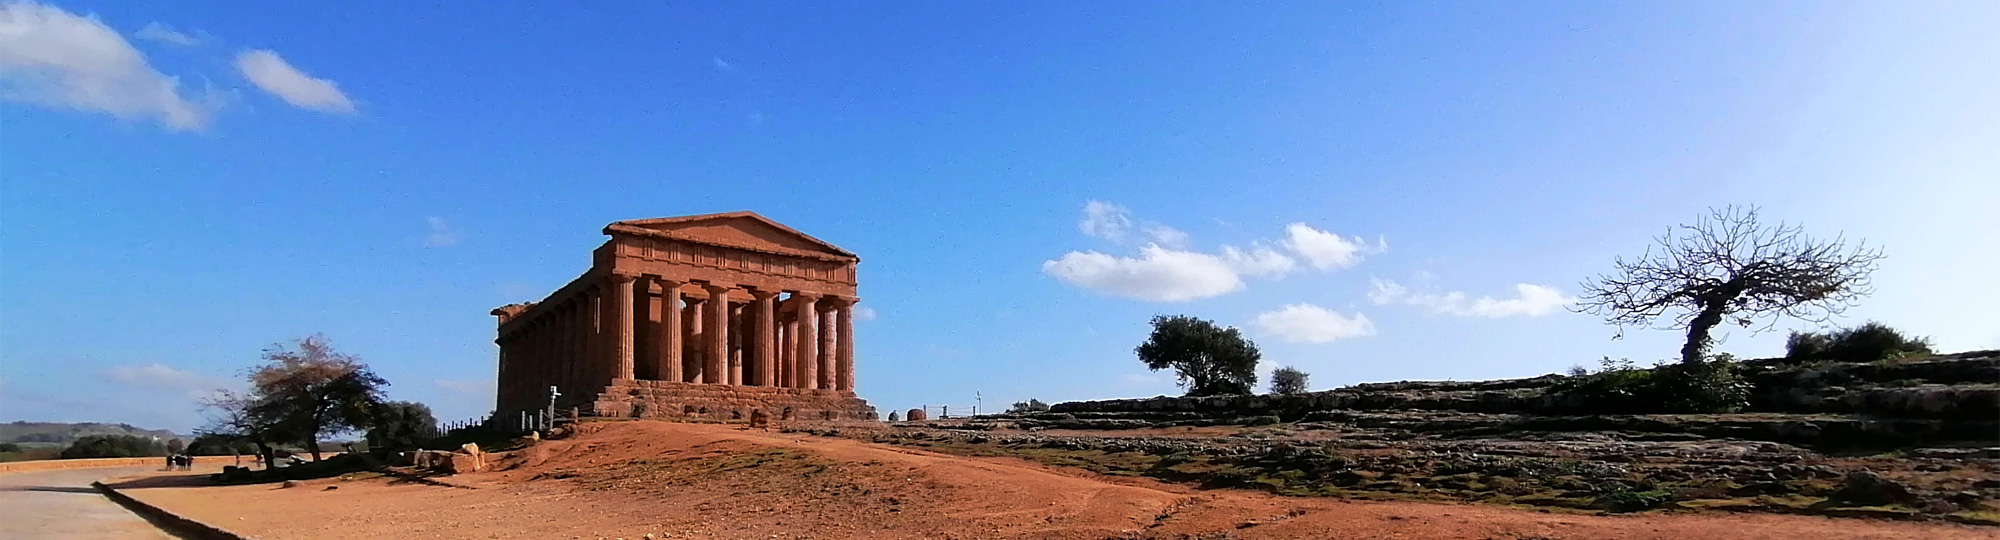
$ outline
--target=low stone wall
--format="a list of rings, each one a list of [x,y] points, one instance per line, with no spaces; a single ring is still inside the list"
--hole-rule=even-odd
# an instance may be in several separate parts
[[[755,410],[764,410],[773,420],[878,420],[876,410],[850,391],[816,390],[789,388],[700,384],[645,380],[627,380],[614,383],[598,394],[586,410],[603,417],[648,418],[693,418],[723,420],[750,420]]]
[[[165,466],[165,457],[138,457],[134,458],[101,458],[40,460],[0,463],[0,473],[5,473],[70,469],[145,466]],[[194,460],[196,464],[235,464],[235,456],[196,456]],[[249,461],[250,457],[245,455],[244,460]]]
[[[181,538],[200,540],[247,540],[251,537],[243,536],[209,524],[193,520],[132,497],[101,482],[93,482],[92,486],[114,502]]]

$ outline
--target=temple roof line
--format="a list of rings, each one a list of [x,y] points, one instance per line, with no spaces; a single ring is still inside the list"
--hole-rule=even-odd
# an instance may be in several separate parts
[[[686,216],[616,221],[606,226],[603,231],[607,236],[616,233],[658,237],[682,241],[782,255],[841,261],[859,261],[858,256],[837,246],[803,233],[751,211],[732,212]],[[756,244],[717,237],[713,235],[691,234],[681,230],[700,227],[707,223],[722,225],[746,218],[802,243],[820,249],[816,251],[760,242]],[[743,227],[730,226],[739,230]]]

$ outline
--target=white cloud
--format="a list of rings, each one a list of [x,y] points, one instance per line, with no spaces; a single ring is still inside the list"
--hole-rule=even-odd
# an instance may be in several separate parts
[[[1127,237],[1127,233],[1132,223],[1127,211],[1123,207],[1103,201],[1092,200],[1085,203],[1084,218],[1077,226],[1084,235],[1115,241],[1124,241]]]
[[[1071,252],[1056,260],[1043,262],[1043,272],[1076,286],[1109,295],[1157,302],[1180,302],[1212,297],[1235,291],[1244,285],[1235,270],[1219,257],[1201,253],[1172,250],[1155,245],[1142,248],[1139,258],[1118,257],[1098,252]]]
[[[191,102],[181,95],[178,79],[160,73],[119,33],[91,17],[80,16],[52,7],[26,1],[0,4],[0,100],[103,113],[122,118],[151,118],[174,130],[197,130],[206,126],[212,106]]]
[[[1575,298],[1566,296],[1558,289],[1548,286],[1524,283],[1514,285],[1516,296],[1512,298],[1498,299],[1488,296],[1472,299],[1462,292],[1432,293],[1413,293],[1398,283],[1378,279],[1373,281],[1368,297],[1371,302],[1380,305],[1399,303],[1424,307],[1438,313],[1459,316],[1498,318],[1521,316],[1537,317],[1547,315],[1575,302]]]
[[[878,315],[877,311],[867,306],[856,306],[853,311],[853,316],[856,321],[868,321],[876,319]]]
[[[460,241],[460,235],[458,231],[452,228],[448,221],[440,217],[432,216],[427,218],[429,231],[424,244],[433,247],[441,247],[454,245]]]
[[[1351,317],[1311,304],[1293,304],[1257,316],[1253,322],[1262,332],[1292,343],[1324,343],[1342,339],[1374,335],[1375,329],[1371,321],[1364,315],[1358,313]]]
[[[1151,241],[1160,245],[1173,248],[1181,248],[1187,246],[1190,236],[1186,233],[1174,228],[1161,225],[1153,224],[1144,227],[1144,231]]]
[[[1172,227],[1134,219],[1124,207],[1105,201],[1086,201],[1078,230],[1088,236],[1124,243],[1142,235],[1148,242],[1137,257],[1116,256],[1095,251],[1072,251],[1061,258],[1043,263],[1044,272],[1071,284],[1114,296],[1155,301],[1177,302],[1219,296],[1242,288],[1244,276],[1279,279],[1301,268],[1300,257],[1314,268],[1325,270],[1358,265],[1364,253],[1381,250],[1385,242],[1374,248],[1357,238],[1352,241],[1298,222],[1287,227],[1288,237],[1277,243],[1290,254],[1262,241],[1252,242],[1249,247],[1223,246],[1215,253],[1187,249],[1189,234]]]
[[[1378,247],[1371,248],[1366,241],[1358,237],[1348,239],[1331,232],[1316,229],[1304,223],[1292,223],[1286,227],[1286,237],[1283,241],[1283,246],[1304,258],[1314,269],[1327,270],[1351,267],[1359,263],[1367,252],[1386,250],[1386,240]]]
[[[136,38],[148,41],[182,47],[189,47],[201,44],[207,36],[204,32],[191,35],[177,31],[171,27],[157,22],[152,22],[132,35]]]
[[[1270,248],[1260,245],[1256,245],[1246,251],[1230,246],[1222,247],[1221,258],[1233,269],[1241,275],[1277,278],[1294,271],[1298,265],[1293,258]]]
[[[1367,293],[1367,297],[1373,304],[1382,305],[1393,303],[1405,297],[1408,293],[1407,288],[1395,282],[1378,279],[1373,279],[1371,285],[1371,290]]]
[[[735,69],[732,64],[719,57],[712,57],[712,64],[718,69],[724,71],[734,71]]]
[[[240,53],[236,59],[235,64],[241,74],[254,85],[295,106],[306,109],[332,113],[352,113],[356,110],[353,102],[341,92],[333,81],[313,77],[292,66],[273,51],[265,50],[252,50]]]
[[[180,392],[192,399],[202,398],[235,385],[229,380],[197,374],[181,370],[159,363],[152,363],[143,365],[130,365],[114,367],[104,372],[102,377],[110,382],[139,388]]]

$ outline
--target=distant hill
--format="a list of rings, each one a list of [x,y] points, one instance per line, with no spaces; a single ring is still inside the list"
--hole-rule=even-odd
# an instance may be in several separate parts
[[[165,430],[148,430],[125,424],[87,423],[60,423],[15,421],[10,423],[0,424],[0,442],[67,444],[82,436],[106,434],[115,435],[133,435],[165,439],[178,438],[190,438]]]

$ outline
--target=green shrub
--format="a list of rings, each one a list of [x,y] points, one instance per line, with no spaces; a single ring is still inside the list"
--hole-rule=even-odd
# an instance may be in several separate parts
[[[1051,406],[1036,399],[1032,398],[1025,402],[1014,402],[1006,412],[1010,414],[1026,414],[1046,412],[1050,410]]]
[[[1930,338],[1907,335],[1897,329],[1878,322],[1871,321],[1858,326],[1824,333],[1794,332],[1788,337],[1786,359],[1793,362],[1826,361],[1863,363],[1926,355],[1933,353]]]
[[[77,439],[60,453],[62,459],[121,457],[151,457],[168,455],[165,445],[151,438],[128,435],[89,435]]]
[[[1701,363],[1663,365],[1648,369],[1636,368],[1629,359],[1612,360],[1607,357],[1601,360],[1602,369],[1594,373],[1570,377],[1553,385],[1551,391],[1574,407],[1599,413],[1623,414],[1712,413],[1734,412],[1747,404],[1751,386],[1740,377],[1733,357],[1723,353]]]
[[[1673,495],[1669,492],[1658,490],[1640,491],[1618,490],[1597,497],[1597,502],[1607,510],[1614,512],[1633,512],[1645,510],[1665,505],[1673,501]]]

